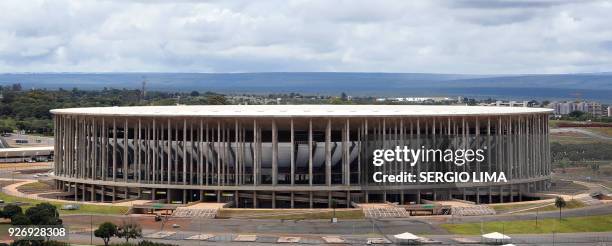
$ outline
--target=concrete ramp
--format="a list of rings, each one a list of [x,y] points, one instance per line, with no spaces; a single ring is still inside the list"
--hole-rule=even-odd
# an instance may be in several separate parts
[[[451,210],[453,215],[462,216],[473,216],[488,215],[492,215],[496,214],[495,210],[490,207],[486,205],[474,205],[470,206],[452,207]]]
[[[358,207],[362,208],[366,218],[400,218],[409,217],[410,215],[406,209],[401,207],[396,206],[392,204],[384,203],[371,203],[369,204],[358,204],[357,208]]]
[[[181,217],[202,218],[215,218],[220,208],[223,208],[225,205],[225,203],[197,203],[188,206],[176,208],[171,216],[176,217]]]

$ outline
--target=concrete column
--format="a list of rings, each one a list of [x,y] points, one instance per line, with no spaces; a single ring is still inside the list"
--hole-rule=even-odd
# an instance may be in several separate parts
[[[311,208],[312,210],[313,206],[313,193],[311,190],[309,193],[309,208]]]
[[[272,120],[272,185],[277,185],[278,165],[278,138],[277,125],[275,120]],[[273,205],[275,204],[273,201]]]
[[[217,158],[217,185],[222,185],[221,178],[221,158]],[[216,142],[219,150],[221,150],[221,124],[219,120],[217,123],[217,140]],[[217,153],[219,157],[220,154],[221,153]],[[255,170],[257,169],[256,167]]]
[[[95,185],[92,185],[91,188],[91,194],[90,192],[91,197],[90,197],[92,202],[95,202],[96,200],[96,194]]]
[[[156,126],[156,121],[154,117],[152,124],[152,137],[153,139],[151,148],[152,146],[153,151],[151,151],[152,153],[151,167],[152,171],[152,177],[151,179],[152,183],[156,183],[157,179],[157,165],[158,157],[157,159],[158,149],[158,143],[157,138],[158,134]]]
[[[327,121],[325,135],[325,161],[326,185],[331,186],[331,119],[328,119]]]
[[[367,190],[364,192],[364,196],[366,197],[364,197],[365,203],[369,203],[369,192]]]
[[[350,140],[350,123],[349,119],[346,119],[345,128],[345,137],[344,148],[345,154],[344,152],[345,159],[344,163],[345,171],[344,175],[345,179],[345,185],[350,185],[350,144],[349,146]]]
[[[106,194],[105,190],[105,186],[101,186],[101,202],[104,203],[105,201],[105,194]]]
[[[171,121],[169,118],[167,121],[167,130],[166,128],[167,135],[166,150],[167,154],[166,173],[167,183],[171,185],[172,175],[171,176],[172,170],[172,165],[171,167],[172,161],[172,152],[173,154],[172,147],[172,142],[173,144],[172,137],[172,130]],[[162,167],[162,173],[163,171],[163,165],[159,165]],[[161,174],[162,178],[163,178],[164,174]],[[177,181],[176,179],[175,182]]]
[[[291,192],[290,202],[291,204],[291,208],[294,208],[294,192]]]
[[[258,183],[258,173],[257,171],[258,167],[257,162],[258,158],[257,143],[257,135],[258,137],[257,130],[257,122],[255,119],[253,122],[253,142],[255,146],[255,148],[253,151],[253,170],[252,168],[253,174],[253,184],[255,187]]]
[[[350,192],[351,191],[347,191],[346,194],[347,194],[346,201],[346,207],[349,208],[350,208],[351,199]]]
[[[332,202],[332,192],[330,192],[332,191],[328,192],[328,208],[332,208],[331,204]]]
[[[295,147],[294,128],[294,122],[292,118],[290,121],[290,139],[291,145],[290,152],[290,182],[292,186],[295,184]],[[293,191],[292,194],[292,209],[293,207]]]
[[[199,192],[199,199],[200,201],[204,201],[204,192],[205,191],[201,190]]]
[[[276,194],[274,190],[272,193],[272,208],[276,208]]]
[[[186,147],[187,131],[187,127],[186,118],[183,122],[183,159],[182,157],[183,163],[183,170],[182,168],[183,173],[182,180],[184,185],[188,184],[187,183],[187,158]]]
[[[510,197],[510,202],[514,202],[512,190],[513,191],[512,187],[513,188],[511,184],[509,187],[510,189],[510,193],[509,191]]]
[[[123,130],[124,137],[123,140],[123,166],[122,170],[123,178],[124,182],[128,182],[128,150],[129,146],[128,141],[128,121],[126,117]]]
[[[129,199],[129,189],[128,187],[124,187],[124,196],[125,198],[123,199]]]
[[[198,184],[203,186],[204,182],[204,166],[203,168],[204,162],[204,128],[203,121],[204,120],[200,119],[199,129],[198,140],[199,141],[197,147],[198,145]],[[200,190],[200,201],[202,201],[202,190]]]
[[[309,122],[309,139],[308,143],[309,149],[309,158],[308,156],[309,163],[308,161],[309,167],[309,185],[312,186],[313,184],[313,138],[312,119],[310,119]],[[311,203],[310,207],[312,208],[312,193],[311,196]]]
[[[421,190],[417,190],[417,202],[415,203],[420,204],[421,204]]]
[[[116,188],[114,185],[112,188],[112,202],[114,203],[116,200]]]
[[[172,204],[172,191],[171,189],[167,189],[166,194],[166,203],[170,204],[171,202]]]
[[[113,118],[113,133],[112,158],[112,172],[113,182],[116,182],[116,177],[117,169],[116,171],[117,163],[116,151],[117,143],[117,137],[116,120],[117,119]]]
[[[239,131],[239,127],[238,122],[239,121],[235,120],[235,130],[234,128],[235,133],[235,137],[234,141],[236,148],[236,154],[234,164],[234,183],[237,187],[240,183],[240,172],[241,158],[243,153],[241,147],[239,143],[240,136]]]
[[[255,191],[253,191],[253,208],[257,208],[257,192]]]
[[[476,187],[476,204],[480,204],[481,203],[480,200],[480,196],[479,187]]]
[[[134,135],[137,139],[137,140],[135,144],[135,156],[137,161],[136,168],[137,172],[136,175],[137,182],[140,183],[142,179],[142,162],[141,157],[142,159],[141,150],[142,129],[142,125],[140,117],[138,120],[138,133]],[[140,199],[141,197],[141,191],[139,188],[139,193],[138,195]]]
[[[217,197],[217,203],[220,203],[221,201],[221,194],[222,196],[221,191],[217,190],[219,191],[216,191]]]
[[[85,202],[86,200],[86,184],[82,184],[82,201]]]
[[[240,192],[236,191],[234,193],[234,203],[235,207],[239,207],[239,193]]]
[[[154,187],[151,192],[151,198],[152,200],[156,200],[156,190]]]
[[[183,189],[182,192],[182,203],[184,204],[188,203],[187,198],[187,190]]]

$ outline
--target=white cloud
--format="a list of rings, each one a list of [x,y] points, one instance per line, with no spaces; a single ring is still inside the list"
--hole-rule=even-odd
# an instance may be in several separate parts
[[[167,72],[248,72],[271,71],[352,71],[375,72],[493,73],[559,73],[611,71],[612,65],[612,14],[612,1],[447,1],[280,1],[136,1],[31,1],[7,0],[0,3],[0,72],[113,72],[136,71]]]

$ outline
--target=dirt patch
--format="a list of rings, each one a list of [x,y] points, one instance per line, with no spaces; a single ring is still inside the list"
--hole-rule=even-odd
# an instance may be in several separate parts
[[[125,221],[131,221],[140,225],[142,229],[149,230],[160,230],[162,223],[162,221],[156,222],[153,215],[122,216],[87,215],[67,215],[62,217],[63,223],[76,228],[89,228],[92,223],[94,229],[101,224],[105,222],[110,222],[120,226]],[[169,220],[165,221],[164,228],[165,231],[180,231],[180,230],[188,227],[191,223],[191,218],[174,218],[170,217]],[[177,224],[181,228],[172,228],[172,224]]]
[[[54,191],[55,189],[53,185],[48,182],[42,181],[38,181],[40,182],[31,183],[23,185],[18,187],[17,190],[24,193],[29,194],[45,193]]]
[[[4,187],[12,184],[20,182],[21,181],[0,181],[0,187]]]

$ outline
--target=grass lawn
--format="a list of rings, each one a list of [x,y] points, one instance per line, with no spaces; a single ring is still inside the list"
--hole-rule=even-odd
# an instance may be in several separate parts
[[[43,183],[39,181],[39,182],[28,183],[28,184],[23,185],[19,186],[19,188],[34,189],[45,189],[50,187],[50,185],[45,183]]]
[[[549,126],[552,128],[557,128],[559,123],[576,123],[580,124],[585,122],[576,121],[562,120],[549,120]]]
[[[593,137],[585,134],[572,132],[570,133],[564,132],[566,133],[553,133],[549,135],[550,142],[556,142],[562,144],[584,144],[601,143],[604,141],[603,140],[596,138]]]
[[[60,210],[61,206],[65,204],[70,204],[70,202],[48,202],[57,207],[60,215],[73,214],[124,214],[128,211],[129,207],[119,206],[97,205],[81,204],[79,210]],[[23,206],[22,208],[24,211],[28,208],[38,203],[47,202],[47,201],[38,200],[13,196],[0,192],[0,199],[5,201],[5,203],[14,202],[19,202],[28,203],[31,205]]]
[[[260,210],[254,209],[221,209],[218,214],[218,218],[238,218],[269,219],[301,220],[320,219],[328,219],[332,218],[333,212],[329,210],[299,210],[264,209]],[[359,209],[352,209],[348,210],[344,209],[336,210],[336,217],[340,219],[363,219],[364,217],[363,211]]]
[[[518,209],[533,207],[540,206],[546,204],[546,202],[542,202],[544,203],[528,203],[508,204],[489,204],[489,206],[495,210],[497,212],[503,212]]]
[[[33,193],[38,193],[47,192],[54,189],[50,184],[38,181],[38,182],[29,183],[24,185],[19,186],[18,189],[21,192],[30,194]]]
[[[586,128],[586,130],[590,131],[603,135],[610,137],[612,137],[612,127],[594,127],[590,128]]]
[[[532,209],[526,210],[523,212],[535,212],[536,208],[547,203],[542,203],[536,204],[532,203],[530,204],[501,204],[497,205],[493,204],[488,206],[492,207],[496,212],[502,212],[511,210],[524,208],[527,209],[531,207],[535,207]],[[567,201],[565,209],[572,209],[584,207],[585,205],[581,202],[577,200],[571,200]],[[553,204],[538,208],[537,210],[541,212],[548,211],[558,211],[558,208]]]
[[[566,207],[562,209],[564,210],[567,209],[572,209],[584,207],[585,205],[581,202],[577,200],[568,200],[570,201],[566,201]],[[544,211],[557,211],[559,210],[554,204],[550,204],[550,205],[543,207],[542,207],[537,210],[541,212]],[[525,212],[535,212],[532,210],[528,211]]]
[[[601,216],[593,216],[577,217],[558,219],[539,219],[537,228],[535,220],[503,221],[486,222],[482,223],[482,228],[484,233],[494,232],[495,231],[508,234],[529,234],[550,233],[555,232],[559,233],[582,232],[603,232],[612,231],[612,215],[605,215]],[[481,234],[481,223],[467,223],[463,224],[442,224],[443,228],[454,234],[471,235],[477,235]]]

